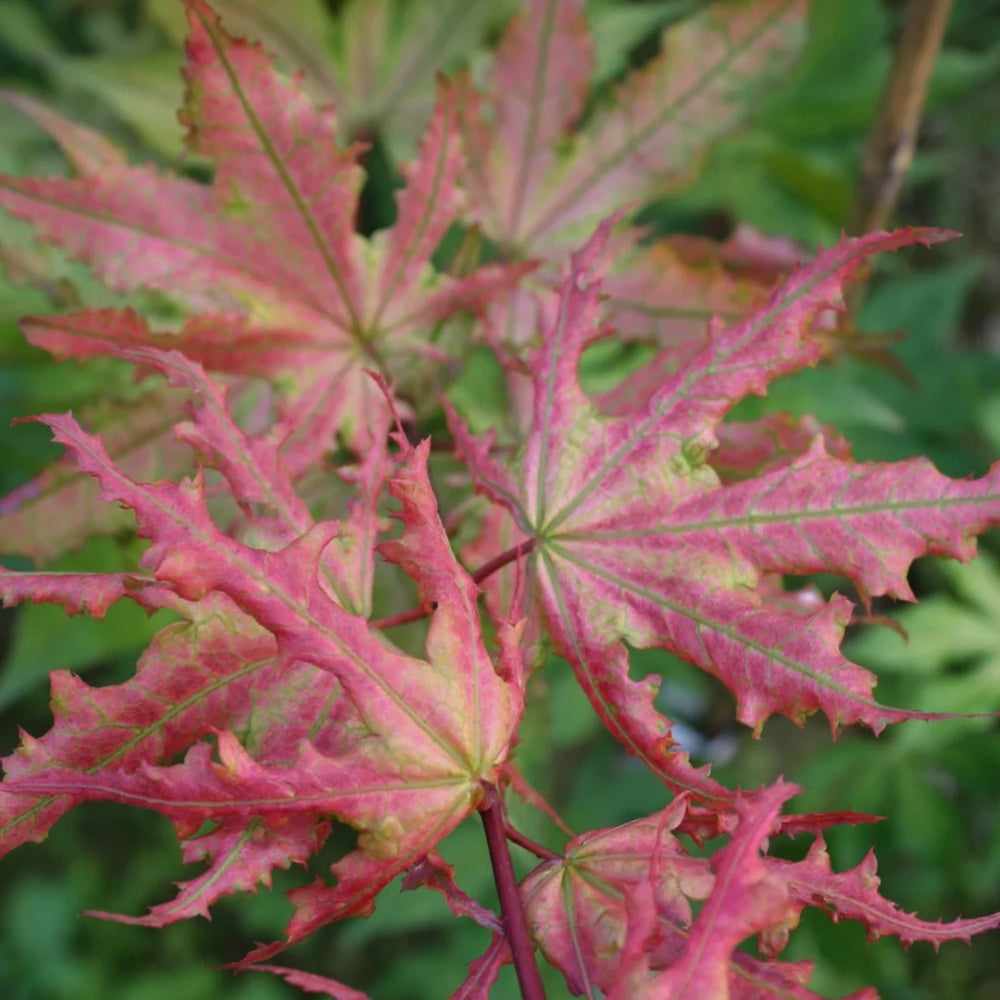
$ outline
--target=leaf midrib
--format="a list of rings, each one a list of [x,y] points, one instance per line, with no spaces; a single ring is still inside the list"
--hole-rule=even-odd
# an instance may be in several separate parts
[[[547,534],[546,539],[553,542],[593,541],[613,541],[631,538],[680,535],[733,528],[751,528],[755,526],[771,524],[795,524],[799,522],[857,517],[875,514],[981,504],[995,504],[1000,498],[1000,493],[971,497],[943,497],[935,499],[874,503],[832,508],[782,511],[764,514],[752,512],[740,516],[653,526],[644,529],[598,530],[567,531]]]
[[[689,390],[701,380],[715,374],[722,362],[754,340],[765,329],[778,320],[798,302],[812,294],[817,287],[837,273],[849,267],[857,257],[866,257],[872,252],[869,248],[858,245],[848,257],[836,260],[791,294],[782,297],[765,313],[750,323],[745,334],[720,351],[717,345],[710,345],[698,357],[712,351],[711,361],[707,365],[694,367],[669,396],[657,400],[651,405],[649,415],[634,425],[631,432],[568,503],[543,524],[542,517],[542,498],[546,485],[544,475],[547,463],[540,461],[538,481],[539,499],[537,525],[538,534],[549,534],[572,515],[590,495],[600,488],[612,470],[622,464],[624,459],[646,436],[652,427],[660,421],[668,411],[689,395]],[[546,398],[545,417],[541,431],[541,448],[543,460],[549,451],[549,427],[548,416],[554,391],[554,375],[550,374],[545,387]],[[556,350],[551,350],[550,373],[554,371]],[[729,409],[738,402],[738,398],[729,398]],[[564,309],[561,303],[560,320],[563,321]]]

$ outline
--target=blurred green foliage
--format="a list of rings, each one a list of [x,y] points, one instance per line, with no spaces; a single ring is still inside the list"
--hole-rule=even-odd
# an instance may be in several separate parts
[[[1000,119],[1000,2],[958,0],[934,80],[923,140],[899,213],[900,221],[968,230],[968,240],[885,263],[860,312],[861,330],[902,333],[893,370],[848,354],[776,385],[768,399],[744,404],[742,416],[770,409],[810,412],[839,427],[863,460],[926,454],[951,476],[979,472],[1000,450]],[[836,866],[854,865],[875,845],[886,894],[929,918],[1000,910],[1000,741],[993,717],[931,726],[913,723],[875,738],[850,732],[833,744],[823,726],[772,722],[759,743],[733,728],[729,696],[710,679],[660,653],[636,652],[633,673],[663,672],[665,708],[682,723],[696,760],[714,759],[723,780],[747,787],[782,774],[808,788],[795,805],[800,811],[852,809],[890,817],[882,824],[835,831],[830,847]],[[163,897],[182,869],[169,825],[161,818],[108,805],[86,805],[64,818],[43,846],[24,848],[0,867],[0,994],[12,1000],[209,1000],[273,1000],[296,992],[267,976],[232,977],[210,967],[240,956],[251,941],[276,938],[291,910],[279,891],[309,878],[301,872],[284,874],[273,889],[218,905],[212,923],[192,922],[154,931],[79,917],[87,907],[136,914]],[[715,150],[692,187],[644,215],[655,230],[718,234],[737,220],[814,245],[835,240],[851,205],[861,150],[889,64],[901,3],[825,0],[816,4],[811,48],[782,88],[763,103],[754,124]],[[203,169],[183,155],[176,108],[180,96],[177,3],[149,0],[0,0],[0,86],[34,93],[74,118],[103,130],[135,157]],[[1000,571],[989,556],[967,567],[919,563],[912,578],[922,604],[892,613],[910,638],[876,625],[858,626],[847,653],[880,673],[882,701],[932,710],[979,711],[995,707],[1000,685]],[[535,678],[519,764],[577,830],[623,822],[662,805],[662,789],[603,733],[565,664],[555,661]],[[373,917],[326,931],[288,956],[386,999],[447,997],[488,941],[482,929],[454,919],[434,893],[385,897]],[[82,404],[130,378],[120,365],[55,365],[22,341],[18,317],[73,304],[114,302],[83,270],[30,243],[26,229],[2,217],[0,236],[8,276],[0,300],[0,419]],[[73,620],[46,606],[0,614],[0,742],[5,753],[16,743],[15,720],[36,734],[50,725],[44,676],[54,667],[86,671],[92,684],[122,680],[157,623],[122,610],[101,623]],[[1000,994],[1000,951],[993,939],[904,953],[895,941],[866,945],[859,927],[838,926],[812,912],[793,936],[790,957],[820,959],[815,989],[833,996],[873,982],[887,1000],[991,1000]],[[410,3],[387,44],[384,82],[346,110],[347,131],[378,139],[379,159],[367,194],[375,218],[391,208],[394,165],[407,156],[423,124],[419,89],[404,116],[392,101],[393,67],[422,27],[419,4]],[[270,39],[284,58],[302,57],[308,87],[330,98],[350,73],[351,33],[364,26],[361,3],[287,2]],[[696,6],[695,0],[591,3],[602,87],[654,50],[659,27]],[[63,169],[49,142],[13,109],[0,105],[0,170],[26,175]],[[510,4],[469,4],[477,10],[435,55],[448,67],[481,60]],[[0,493],[16,487],[55,455],[42,428],[28,424],[5,438]],[[464,884],[489,904],[494,890],[479,829],[467,823],[442,846]],[[456,386],[456,403],[486,426],[491,414],[475,406],[496,397],[496,366],[477,356]],[[101,540],[59,565],[112,569],[126,556],[114,540]],[[554,826],[513,800],[515,824],[538,840],[560,842]],[[517,996],[509,968],[494,995]],[[566,996],[565,985],[550,976],[550,997]],[[317,873],[334,858],[323,855],[310,866]]]

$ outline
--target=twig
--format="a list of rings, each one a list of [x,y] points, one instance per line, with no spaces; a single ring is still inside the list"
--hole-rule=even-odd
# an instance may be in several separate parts
[[[911,163],[916,143],[920,118],[930,78],[942,40],[953,0],[909,0],[894,62],[862,161],[862,173],[856,202],[847,226],[848,233],[857,235],[883,228],[894,210],[903,178]]]
[[[384,629],[403,625],[416,621],[428,616],[430,612],[421,608],[416,608],[405,612],[390,616],[371,620],[368,625],[373,628]]]

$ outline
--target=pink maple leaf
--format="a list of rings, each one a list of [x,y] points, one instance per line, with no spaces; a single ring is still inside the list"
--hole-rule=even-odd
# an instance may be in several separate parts
[[[282,79],[260,46],[230,37],[207,3],[189,0],[186,122],[189,147],[216,163],[213,186],[106,159],[78,180],[0,178],[0,207],[32,222],[40,234],[90,264],[111,287],[126,290],[142,287],[164,290],[200,313],[170,337],[171,345],[220,372],[266,374],[282,386],[283,414],[295,428],[296,466],[303,467],[331,446],[335,431],[360,444],[369,441],[365,414],[382,405],[380,394],[362,372],[367,366],[390,373],[401,358],[432,357],[426,338],[413,336],[458,311],[479,308],[517,280],[523,269],[488,265],[461,279],[434,271],[429,259],[463,203],[456,181],[462,165],[452,89],[441,81],[437,106],[415,162],[404,169],[407,184],[399,197],[397,225],[366,240],[355,231],[355,216],[363,175],[357,159],[362,147],[337,145],[333,111],[315,107],[296,81]],[[29,337],[57,354],[83,357],[145,343],[164,346],[137,313],[91,312],[28,322]]]
[[[469,152],[468,183],[473,199],[470,207],[488,234],[503,246],[527,248],[529,254],[567,248],[622,205],[623,194],[638,201],[659,193],[688,176],[699,152],[742,119],[754,89],[793,60],[802,44],[808,3],[798,0],[714,4],[664,34],[661,55],[623,81],[609,107],[601,109],[569,138],[569,131],[583,113],[594,50],[579,0],[539,0],[511,22],[495,58],[492,85],[485,97],[463,82],[460,103],[463,136]]]
[[[835,438],[831,455],[820,433],[793,459],[765,461],[754,476],[726,484],[711,466],[724,415],[744,395],[764,392],[771,379],[817,361],[821,348],[809,330],[816,313],[840,305],[843,282],[873,253],[918,241],[935,241],[942,235],[925,231],[878,234],[843,242],[794,274],[754,315],[726,330],[717,329],[711,343],[628,417],[602,413],[580,388],[577,370],[580,353],[602,331],[599,263],[608,228],[606,224],[574,260],[542,333],[543,343],[532,360],[533,397],[529,432],[520,453],[509,466],[490,453],[488,440],[474,439],[454,420],[456,435],[478,487],[508,512],[529,555],[529,591],[540,605],[557,651],[571,661],[583,688],[610,731],[675,787],[719,793],[670,754],[669,725],[653,706],[657,679],[630,680],[624,643],[666,648],[719,677],[736,695],[738,717],[757,732],[773,711],[798,719],[821,709],[834,726],[862,722],[877,732],[887,723],[931,715],[880,706],[873,698],[874,676],[843,658],[838,646],[852,607],[838,595],[807,615],[769,599],[770,574],[828,572],[848,577],[862,596],[911,597],[905,576],[912,559],[927,553],[967,559],[975,552],[973,537],[1000,518],[1000,467],[977,482],[943,478],[925,459],[878,465],[851,462]]]
[[[215,683],[214,703],[200,700],[189,677],[190,712],[205,713],[200,731],[217,730],[218,763],[208,742],[194,742],[182,764],[162,765],[157,741],[163,722],[154,710],[146,728],[124,725],[129,685],[95,695],[105,706],[106,751],[65,745],[65,734],[26,744],[8,763],[4,802],[68,803],[103,797],[157,809],[172,818],[181,837],[191,838],[206,818],[220,824],[212,835],[187,840],[185,856],[211,860],[209,873],[183,886],[176,901],[157,907],[139,922],[159,924],[201,912],[219,895],[266,881],[273,866],[303,859],[317,848],[331,815],[360,829],[359,848],[334,866],[338,884],[297,890],[290,942],[337,918],[368,910],[385,883],[418,860],[479,804],[482,782],[496,783],[520,715],[522,695],[517,627],[501,628],[499,665],[487,654],[480,631],[475,586],[451,554],[426,473],[427,447],[404,447],[403,461],[389,488],[401,505],[402,536],[381,545],[382,554],[416,578],[424,605],[433,609],[424,662],[395,649],[344,603],[334,583],[350,569],[351,548],[338,549],[339,523],[314,523],[294,494],[272,438],[251,439],[233,424],[218,393],[192,361],[147,349],[136,355],[200,394],[204,403],[178,433],[220,471],[237,503],[261,510],[249,528],[265,547],[253,547],[221,532],[209,516],[202,479],[142,484],[121,473],[98,440],[84,432],[70,416],[45,418],[85,471],[99,479],[105,499],[116,499],[136,512],[139,533],[152,541],[142,561],[154,576],[145,583],[159,602],[223,602],[262,637],[265,648],[234,666],[245,689]],[[51,574],[0,575],[5,599],[18,599],[30,585],[42,599]],[[137,588],[127,578],[100,584],[97,609]],[[305,700],[297,695],[296,676],[303,668],[335,682],[336,688],[313,684]],[[81,609],[87,599],[79,581],[71,581],[50,595]],[[228,711],[217,703],[225,690],[243,693]],[[177,730],[196,740],[200,729],[189,716]],[[251,731],[245,746],[227,730],[236,724]],[[149,671],[139,671],[134,694],[149,689]],[[205,669],[204,651],[190,669]],[[87,697],[72,712],[82,719]],[[253,692],[252,679],[262,683],[264,694]],[[122,745],[135,748],[132,756],[122,757]]]

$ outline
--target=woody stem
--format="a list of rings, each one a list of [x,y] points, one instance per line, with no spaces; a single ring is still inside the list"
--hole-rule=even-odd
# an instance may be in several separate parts
[[[480,810],[498,893],[506,937],[512,956],[523,1000],[545,1000],[545,992],[534,956],[534,945],[522,905],[507,843],[503,804],[496,786],[483,782],[484,797]]]

